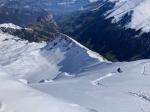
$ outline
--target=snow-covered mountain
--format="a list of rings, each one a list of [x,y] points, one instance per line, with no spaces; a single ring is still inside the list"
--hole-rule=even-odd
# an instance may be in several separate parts
[[[106,6],[107,7],[109,7],[106,9],[104,8],[103,12],[106,19],[110,18],[114,18],[112,20],[113,23],[117,23],[121,21],[127,21],[124,27],[133,29],[137,30],[141,30],[140,29],[144,32],[150,32],[150,16],[149,12],[150,8],[150,4],[149,0],[4,0],[0,2],[1,7],[13,8],[14,9],[29,11],[35,11],[40,12],[43,10],[49,11],[62,13],[67,12],[77,11],[86,9],[87,6],[90,7],[91,11],[95,11]],[[25,12],[23,13],[28,13],[29,15],[29,12]],[[123,20],[126,19],[128,20]],[[128,19],[127,17],[128,15]]]
[[[11,32],[5,33],[7,32],[0,31],[0,89],[0,111],[6,112],[10,111],[21,112],[41,112],[45,111],[60,112],[96,112],[92,109],[87,108],[83,108],[76,104],[68,103],[63,100],[56,99],[42,91],[40,92],[26,85],[29,84],[38,83],[51,82],[61,78],[73,78],[78,76],[78,73],[82,73],[86,67],[96,64],[101,63],[106,61],[103,57],[86,48],[74,40],[67,36],[63,34],[51,39],[48,43],[46,42],[36,43],[38,42],[30,42],[27,40],[25,40],[11,34]],[[11,31],[9,29],[19,30],[24,29],[14,24],[10,23],[8,24],[0,24],[0,28]],[[38,106],[35,108],[32,106],[34,105]],[[23,30],[29,30],[28,28]]]
[[[99,55],[91,51],[70,38],[63,34],[60,34],[55,37],[50,39],[46,44],[46,42],[36,43],[34,42],[30,43],[26,40],[23,40],[18,37],[5,33],[1,32],[0,35],[0,65],[4,67],[7,72],[22,79],[26,79],[29,83],[38,82],[42,81],[47,80],[47,81],[59,78],[60,77],[76,77],[77,73],[83,72],[82,70],[87,67],[93,64],[101,62],[104,62],[104,58]],[[0,27],[7,28],[5,29],[10,28],[21,29],[21,27],[11,24],[2,24]]]
[[[61,33],[54,38],[50,38],[49,42],[29,42],[28,40],[22,39],[16,36],[9,32],[8,33],[1,31],[0,34],[0,86],[0,111],[5,112],[11,111],[20,112],[41,112],[45,111],[60,112],[142,112],[149,112],[150,108],[149,81],[150,79],[149,74],[150,76],[150,60],[142,60],[131,62],[120,62],[112,63],[106,60],[101,56],[85,47],[69,37]],[[10,23],[8,24],[1,24],[0,28],[20,30],[23,28]],[[32,107],[37,104],[36,108]]]
[[[150,4],[149,0],[102,0],[89,4],[82,9],[85,9],[81,11],[76,13],[70,14],[70,16],[60,18],[57,20],[61,28],[62,32],[76,39],[81,43],[91,49],[97,52],[110,59],[115,60],[125,61],[126,60],[134,60],[138,59],[149,58],[150,56],[149,51],[150,53],[149,43],[150,43],[149,39],[150,33],[150,14],[149,12]]]
[[[142,29],[143,32],[150,32],[150,12],[149,14],[150,6],[150,1],[148,0],[99,0],[101,1],[97,1],[91,4],[89,4],[84,8],[86,9],[90,8],[91,11],[95,11],[100,9],[101,8],[105,6],[108,8],[101,13],[105,13],[106,19],[113,18],[112,22],[115,23],[122,21],[126,16],[129,16],[128,20],[125,20],[129,22],[126,25],[127,28],[130,28],[138,30]]]
[[[90,48],[102,54],[108,58],[123,60],[147,58],[150,57],[149,53],[150,51],[149,43],[150,29],[150,17],[149,8],[150,4],[149,0],[89,0],[74,0],[70,1],[54,0],[50,1],[44,0],[35,1],[35,0],[5,0],[0,2],[1,9],[0,14],[2,15],[0,20],[4,20],[4,17],[12,17],[14,21],[18,14],[21,18],[30,15],[34,15],[37,11],[36,20],[38,16],[37,22],[35,22],[26,29],[11,23],[0,24],[0,105],[0,111],[5,112],[13,111],[14,112],[41,112],[45,111],[60,112],[149,112],[150,108],[150,76],[150,60],[142,60],[131,62],[109,62],[100,55],[92,51],[80,44],[78,42],[64,34],[60,33],[58,26],[53,18],[52,14],[45,13],[42,9],[56,11],[80,11],[77,13],[71,13],[71,18],[64,20],[60,18],[58,22],[60,26],[63,25],[62,31],[74,37],[79,41]],[[44,12],[44,17],[39,14],[39,11]],[[33,109],[33,105],[37,105],[37,107]],[[117,72],[119,68],[121,72]]]
[[[113,7],[109,8],[111,9],[106,10],[105,16],[107,14],[106,19],[113,17],[112,23],[113,22],[115,23],[121,21],[123,18],[124,20],[125,14],[127,17],[127,15],[131,17],[127,19],[131,19],[125,21],[129,21],[126,25],[127,28],[130,28],[138,30],[142,29],[143,32],[150,32],[150,12],[149,14],[150,6],[150,1],[148,0],[102,0],[97,2],[96,7],[93,7],[92,11],[98,10],[102,7],[108,3],[112,4]]]
[[[115,4],[114,8],[109,11],[110,14],[109,14],[107,18],[112,17],[114,17],[113,22],[117,22],[121,20],[122,18],[123,20],[124,15],[128,14],[130,15],[131,13],[131,20],[126,26],[126,27],[138,30],[141,29],[142,29],[143,32],[150,32],[150,12],[149,14],[150,6],[150,1],[148,0],[110,0],[111,2],[115,2]]]

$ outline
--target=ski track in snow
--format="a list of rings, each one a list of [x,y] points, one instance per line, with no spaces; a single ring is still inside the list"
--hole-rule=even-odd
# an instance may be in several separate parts
[[[101,80],[108,78],[114,75],[116,73],[109,73],[95,80],[91,81],[91,84],[94,85],[99,86],[97,85],[101,84]]]

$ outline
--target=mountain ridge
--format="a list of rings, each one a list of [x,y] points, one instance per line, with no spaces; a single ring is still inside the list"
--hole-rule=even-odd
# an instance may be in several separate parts
[[[104,0],[93,3],[85,8],[86,10],[75,12],[73,14],[67,15],[67,17],[63,16],[56,19],[59,25],[62,32],[72,37],[87,47],[101,54],[105,57],[111,60],[115,61],[119,60],[120,61],[125,61],[136,60],[146,58],[146,59],[150,57],[149,50],[149,36],[150,32],[146,32],[149,30],[144,31],[144,29],[148,29],[149,22],[146,18],[146,20],[144,23],[145,18],[149,17],[148,14],[146,15],[141,14],[142,18],[139,18],[139,13],[137,16],[137,20],[142,21],[143,21],[144,27],[141,23],[141,25],[135,28],[131,27],[132,21],[133,21],[135,17],[131,17],[136,14],[136,8],[140,8],[142,3],[142,9],[144,3],[145,5],[145,1],[139,0],[140,4],[139,4],[133,9],[130,7],[135,6],[135,5],[137,1],[132,1],[134,0],[123,2],[122,0],[116,1]],[[115,14],[125,10],[127,9],[129,8],[125,13],[118,15],[115,16]],[[147,4],[147,6],[150,5],[150,4]]]

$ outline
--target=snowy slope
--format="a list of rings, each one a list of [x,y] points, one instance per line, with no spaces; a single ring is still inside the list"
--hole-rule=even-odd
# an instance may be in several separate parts
[[[6,33],[0,32],[0,86],[0,108],[3,112],[7,112],[11,110],[19,112],[34,112],[32,111],[41,112],[45,111],[60,112],[144,112],[149,112],[150,108],[150,60],[142,60],[131,62],[125,62],[111,63],[102,58],[101,56],[91,51],[74,40],[67,36],[62,34],[56,37],[51,39],[48,43],[43,42],[41,43],[30,43],[26,41],[12,35]],[[117,69],[121,67],[122,73],[118,73]],[[32,104],[33,105],[37,105],[37,108],[33,108]]]
[[[90,110],[85,109],[79,106],[74,106],[73,104],[69,104],[54,98],[51,96],[33,89],[19,82],[10,75],[6,74],[8,73],[3,72],[3,70],[1,67],[0,72],[0,111],[3,112],[44,112],[42,111],[47,112],[90,112]],[[37,107],[34,107],[35,106]]]
[[[95,112],[95,110],[88,108],[83,108],[77,104],[73,103],[67,103],[66,101],[57,99],[48,94],[46,94],[42,91],[40,92],[28,86],[28,84],[33,83],[41,83],[54,81],[57,79],[64,77],[65,79],[69,77],[70,78],[77,77],[78,73],[82,73],[84,68],[93,64],[101,63],[105,61],[101,56],[91,51],[70,38],[62,34],[54,39],[54,38],[49,42],[36,43],[34,42],[30,43],[26,40],[23,40],[15,36],[0,31],[0,89],[0,111],[5,112],[13,111],[14,112],[72,112]],[[20,29],[21,27],[11,24],[2,24],[1,26],[4,28],[10,28],[14,29],[18,28]],[[36,104],[36,108],[32,106]]]
[[[113,22],[117,22],[121,20],[122,18],[123,20],[123,16],[128,13],[129,14],[131,14],[131,20],[128,24],[127,27],[130,28],[135,29],[137,30],[142,29],[143,32],[150,32],[150,11],[149,13],[150,7],[150,1],[148,0],[108,0],[111,2],[115,2],[115,4],[114,8],[107,12],[111,12],[109,16],[106,18],[114,17],[114,18]]]
[[[35,84],[31,85],[31,86],[36,88],[58,98],[65,100],[71,103],[75,103],[81,105],[85,107],[94,109],[98,111],[99,112],[149,112],[150,108],[150,81],[149,83],[150,77],[150,60],[139,60],[141,61],[116,63],[106,64],[107,63],[102,64],[98,64],[87,68],[87,70],[83,73],[79,74],[79,75],[84,77],[80,77],[70,80],[61,80],[40,85],[41,84]],[[118,73],[116,69],[120,67],[122,69],[123,73]]]
[[[5,24],[0,24],[0,28],[7,28],[5,29],[9,28],[16,29],[21,29],[21,27],[11,23],[3,23]]]
[[[84,71],[83,70],[84,68],[91,65],[92,64],[104,62],[106,61],[99,55],[82,46],[75,41],[64,35],[61,35],[52,40],[48,43],[43,42],[41,43],[29,43],[28,41],[22,40],[17,37],[1,32],[0,35],[0,65],[4,67],[7,72],[14,75],[15,76],[20,79],[25,79],[29,82],[31,83],[47,81],[51,81],[52,79],[56,79],[60,77],[65,77],[69,78],[76,77],[77,74]],[[68,74],[67,76],[65,75]]]

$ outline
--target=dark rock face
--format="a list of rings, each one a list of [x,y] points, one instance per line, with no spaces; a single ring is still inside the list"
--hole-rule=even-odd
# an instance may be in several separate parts
[[[16,29],[8,28],[1,27],[0,30],[2,30],[2,31],[10,34],[16,36],[20,37],[22,39],[28,40],[30,42],[40,42],[44,41],[48,42],[49,40],[54,38],[59,35],[59,33],[56,22],[54,20],[52,14],[48,13],[46,15],[39,17],[38,21],[34,22],[27,27],[27,28]]]
[[[107,15],[106,16],[106,12],[114,7],[114,4],[107,1],[105,1],[104,5],[100,8],[97,10],[91,11],[93,6],[94,8],[97,7],[97,6],[102,3],[95,3],[91,5],[87,6],[87,10],[74,13],[67,18],[65,17],[58,17],[57,21],[60,27],[62,32],[74,38],[84,45],[93,50],[99,53],[105,57],[109,59],[114,61],[119,60],[121,61],[132,60],[147,58],[150,58],[150,33],[141,33],[141,31],[136,31],[133,29],[125,28],[124,25],[125,25],[131,21],[131,16],[132,12],[127,13],[118,23],[113,23],[111,22],[113,18],[107,19],[105,19]]]

